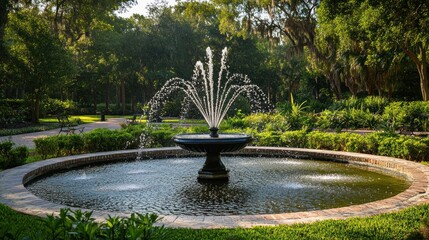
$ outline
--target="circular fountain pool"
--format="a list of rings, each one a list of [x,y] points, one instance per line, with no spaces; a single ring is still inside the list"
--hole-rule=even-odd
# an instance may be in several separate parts
[[[165,215],[199,215],[212,216],[280,213],[315,210],[341,207],[375,201],[393,196],[409,188],[409,183],[400,178],[356,165],[336,162],[286,158],[229,156],[223,158],[224,162],[231,170],[229,183],[198,183],[194,176],[203,161],[204,157],[159,159],[115,163],[81,168],[48,176],[28,184],[27,188],[35,195],[52,202],[74,207],[122,212],[152,212]]]
[[[421,164],[394,158],[354,153],[305,149],[259,147],[248,147],[238,152],[247,158],[231,160],[238,155],[224,154],[227,167],[231,167],[230,182],[226,185],[204,185],[197,183],[195,169],[200,168],[203,155],[198,157],[178,148],[166,148],[120,151],[88,154],[51,159],[33,163],[0,172],[0,202],[19,212],[40,216],[59,212],[61,208],[75,208],[77,202],[67,203],[57,199],[47,200],[39,196],[45,190],[36,190],[37,197],[24,186],[37,180],[46,181],[60,173],[67,177],[65,183],[55,182],[55,184],[80,186],[85,204],[77,208],[93,211],[93,216],[101,220],[108,216],[125,216],[131,211],[153,211],[161,213],[161,224],[172,227],[210,228],[219,227],[245,227],[318,221],[326,219],[341,219],[350,217],[367,216],[388,212],[427,202],[429,198],[429,172],[427,167]],[[100,181],[99,173],[89,171],[88,165],[94,166],[90,170],[111,168],[113,171],[104,184],[97,186],[93,181]],[[94,205],[95,199],[104,199],[113,203],[107,208]],[[136,158],[140,151],[143,160],[125,163],[117,162],[121,159]],[[378,176],[385,175],[384,170],[407,179],[405,182],[388,174],[384,180]],[[206,209],[199,213],[189,213],[189,209],[201,208],[202,204]],[[66,196],[65,188],[56,188],[58,195]],[[113,174],[119,175],[123,182],[109,182],[113,178],[117,178]],[[248,211],[253,200],[262,204],[253,204],[256,210]],[[163,174],[154,174],[154,169],[165,170]],[[284,201],[275,203],[270,200],[275,197]],[[166,205],[165,201],[173,198],[177,200]],[[136,203],[150,203],[154,205],[136,205]],[[123,195],[123,200],[115,199],[118,195]],[[266,163],[261,156],[269,156]],[[319,159],[324,161],[312,161],[303,159]],[[187,204],[188,211],[180,210]],[[139,167],[127,164],[144,164]],[[122,174],[115,172],[122,167]],[[316,201],[309,204],[309,197]],[[157,196],[158,202],[150,199]],[[376,182],[379,187],[371,188]],[[66,198],[73,196],[73,190]],[[230,207],[218,207],[224,204]],[[247,188],[245,182],[252,187]],[[387,194],[380,197],[379,193]],[[337,194],[343,194],[344,199]],[[298,198],[297,192],[302,193]],[[362,174],[355,173],[362,170]]]

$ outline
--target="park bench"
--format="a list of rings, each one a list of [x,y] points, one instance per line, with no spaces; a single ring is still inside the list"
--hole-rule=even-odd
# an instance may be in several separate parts
[[[132,118],[132,119],[127,120],[126,123],[129,124],[134,125],[132,124],[137,124],[141,123],[141,122],[143,115],[141,114],[134,114]]]
[[[60,124],[60,129],[58,135],[62,133],[60,132],[64,132],[67,136],[69,134],[73,134],[77,133],[82,134],[84,129],[84,127],[82,127],[74,126],[69,120],[69,119],[67,115],[58,115],[57,117],[58,121]]]

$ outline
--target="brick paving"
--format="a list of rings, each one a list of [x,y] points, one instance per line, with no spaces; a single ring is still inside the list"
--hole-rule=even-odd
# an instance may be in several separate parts
[[[343,219],[353,217],[362,217],[400,210],[412,206],[429,202],[429,168],[419,163],[393,158],[363,154],[309,149],[262,147],[247,147],[239,153],[243,155],[253,155],[257,154],[266,155],[279,155],[330,160],[335,159],[357,164],[373,166],[395,171],[407,178],[411,184],[407,190],[393,197],[369,203],[338,208],[312,211],[274,214],[222,216],[180,216],[166,215],[159,223],[167,227],[204,228],[228,228],[239,227],[270,226],[282,224],[305,223],[330,219]],[[189,155],[189,153],[178,148],[155,148],[153,149],[116,151],[107,153],[95,153],[51,159],[21,166],[0,172],[0,203],[5,204],[17,211],[32,215],[45,216],[52,213],[57,214],[61,208],[67,207],[37,198],[24,187],[25,183],[39,176],[50,172],[73,167],[82,166],[89,163],[114,161],[121,157],[135,157],[139,153],[146,157],[175,156]],[[94,210],[94,216],[98,219],[102,219],[108,215],[125,216],[129,213],[108,212]]]

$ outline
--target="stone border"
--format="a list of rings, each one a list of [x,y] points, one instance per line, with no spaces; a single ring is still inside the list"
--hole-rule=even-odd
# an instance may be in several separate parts
[[[403,192],[393,197],[369,203],[338,208],[323,210],[275,214],[247,215],[217,216],[187,216],[163,215],[160,223],[168,227],[207,228],[217,228],[248,227],[311,222],[329,219],[339,219],[368,216],[389,212],[428,202],[429,198],[429,168],[419,163],[394,158],[355,153],[320,150],[292,148],[262,147],[248,147],[239,152],[240,155],[273,155],[315,159],[337,160],[376,167],[394,171],[403,175],[411,182],[411,186]],[[60,209],[67,207],[38,198],[27,190],[24,184],[39,176],[52,172],[95,163],[114,161],[120,158],[129,158],[138,156],[139,150],[125,150],[119,151],[97,153],[63,157],[33,163],[0,172],[0,203],[7,205],[16,211],[31,215],[42,216],[49,214],[58,214]],[[191,154],[178,148],[156,148],[140,150],[143,158],[153,158],[173,156],[183,156]],[[127,217],[128,213],[124,213],[101,211],[94,211],[93,216],[98,219],[106,218],[108,214]]]

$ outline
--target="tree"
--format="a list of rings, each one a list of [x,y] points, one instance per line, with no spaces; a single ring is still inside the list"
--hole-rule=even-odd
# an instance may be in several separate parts
[[[415,65],[419,74],[422,97],[424,101],[429,101],[429,81],[428,77],[429,47],[429,3],[426,1],[387,0],[386,0],[381,1],[368,1],[368,7],[363,14],[366,18],[363,19],[363,27],[368,33],[372,41],[372,45],[378,50],[387,50],[395,52],[397,56],[401,51],[409,57]]]
[[[67,78],[73,77],[75,69],[69,53],[63,48],[59,39],[50,31],[49,24],[40,17],[36,9],[32,11],[24,11],[10,15],[10,24],[7,29],[7,35],[8,41],[11,41],[10,52],[14,62],[8,66],[8,71],[13,72],[9,75],[14,77],[14,79],[10,79],[25,88],[25,92],[31,104],[32,114],[32,122],[37,123],[39,119],[40,107],[40,103],[45,94],[55,91]]]
[[[336,41],[335,48],[336,60],[339,61],[343,57],[344,72],[349,87],[355,88],[358,84],[365,87],[370,94],[376,88],[381,95],[387,83],[393,83],[388,79],[397,68],[397,64],[404,55],[408,56],[415,65],[419,74],[422,99],[429,101],[429,86],[427,69],[428,63],[429,41],[429,3],[425,1],[387,0],[375,1],[367,0],[351,1],[325,0],[318,9],[319,25],[319,39],[332,40]]]
[[[319,0],[288,0],[284,1],[278,0],[248,0],[244,1],[224,0],[213,0],[221,7],[220,22],[220,27],[221,31],[232,35],[245,36],[253,34],[269,39],[273,44],[277,44],[280,38],[279,34],[284,37],[283,41],[290,43],[295,49],[296,53],[304,53],[304,47],[308,47],[313,52],[317,51],[314,42],[315,38],[316,20],[315,10],[319,4]]]

